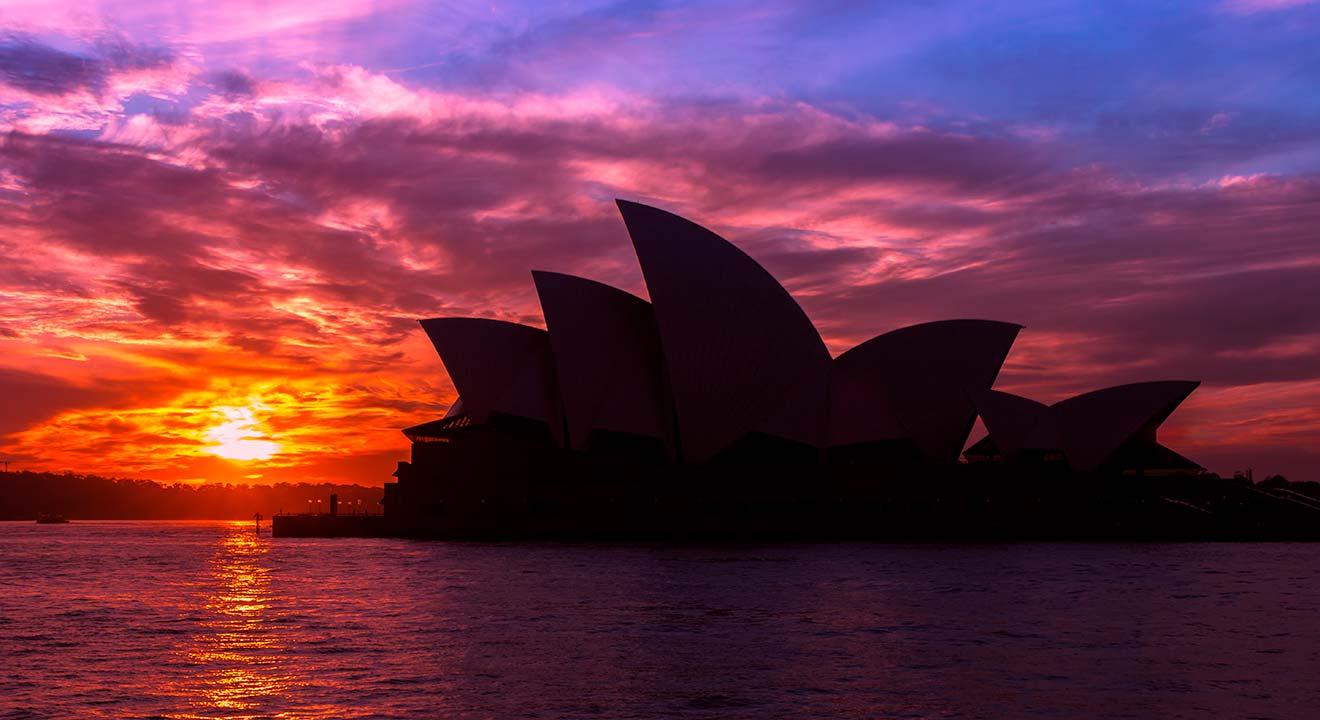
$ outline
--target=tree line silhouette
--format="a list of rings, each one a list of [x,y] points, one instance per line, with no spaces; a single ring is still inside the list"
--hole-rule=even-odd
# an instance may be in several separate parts
[[[144,479],[112,478],[81,474],[17,471],[0,473],[0,520],[31,520],[41,513],[59,513],[72,520],[89,519],[250,519],[257,511],[268,517],[276,513],[327,512],[329,494],[338,494],[341,513],[360,511],[380,514],[382,488],[343,484],[281,483],[269,485],[215,484],[190,485],[181,483],[166,484]]]

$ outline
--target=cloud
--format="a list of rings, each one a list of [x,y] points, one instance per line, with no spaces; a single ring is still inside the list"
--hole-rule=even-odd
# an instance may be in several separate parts
[[[63,409],[85,405],[96,401],[106,394],[73,384],[55,377],[12,369],[0,369],[0,395],[5,398],[6,410],[0,421],[0,437],[9,435],[50,417]]]
[[[81,55],[57,49],[23,36],[12,36],[0,41],[0,82],[39,96],[67,95],[81,91],[104,92],[109,81],[117,73],[129,74],[160,70],[172,66],[177,58],[170,50],[160,47],[135,45],[121,38],[103,38],[95,43],[95,55]]]
[[[965,193],[1015,195],[1035,190],[1048,175],[1049,164],[1043,159],[1042,148],[1011,138],[982,137],[933,132],[918,128],[873,137],[857,136],[830,140],[795,149],[769,152],[757,171],[771,177],[784,177],[807,182],[820,179],[861,182],[880,181],[908,184],[949,186]]]
[[[103,85],[105,78],[105,69],[100,62],[92,58],[71,54],[24,39],[13,38],[0,42],[0,78],[7,84],[38,95],[61,95],[80,90],[97,90]]]
[[[256,88],[256,81],[250,76],[234,69],[215,74],[213,81],[214,85],[227,97],[237,97],[254,95]]]
[[[1244,14],[1250,14],[1283,10],[1314,4],[1317,0],[1226,0],[1220,5],[1224,10],[1235,13]]]
[[[119,36],[102,34],[80,52],[68,51],[44,44],[29,36],[11,34],[0,40],[0,130],[33,133],[97,131],[121,119],[126,102],[141,96],[163,99],[182,97],[196,71],[194,62],[163,46],[135,44]]]
[[[6,304],[0,369],[56,398],[14,423],[2,449],[74,469],[103,457],[123,470],[167,478],[253,474],[206,455],[207,407],[254,407],[254,420],[281,445],[262,475],[348,471],[324,456],[352,452],[385,464],[407,452],[397,430],[438,413],[454,394],[414,321],[421,316],[474,315],[540,323],[530,268],[585,274],[644,295],[644,284],[612,199],[619,196],[659,204],[708,225],[750,251],[794,292],[835,352],[904,324],[950,317],[988,317],[1026,324],[1000,385],[1047,401],[1117,381],[1191,376],[1207,383],[1169,427],[1189,452],[1212,448],[1219,463],[1320,434],[1320,421],[1305,408],[1318,377],[1315,273],[1319,267],[1320,177],[1309,171],[1270,172],[1249,166],[1257,158],[1307,147],[1314,139],[1297,115],[1207,103],[1111,105],[1089,135],[1068,124],[951,115],[929,103],[911,116],[772,92],[657,93],[606,81],[551,86],[536,79],[570,58],[588,26],[680,35],[695,12],[618,15],[605,10],[574,21],[533,27],[510,42],[531,54],[489,67],[519,76],[495,89],[421,82],[347,62],[285,64],[199,58],[191,45],[164,48],[121,40],[85,41],[77,52],[24,35],[0,44],[1,116],[9,132],[0,141],[0,295]],[[342,2],[328,12],[249,13],[214,37],[247,37],[271,27],[322,28],[363,15],[360,5]],[[1269,388],[1269,405],[1243,399],[1251,388]],[[521,67],[530,56],[555,61],[538,73]],[[745,7],[758,28],[780,22]],[[666,57],[661,43],[632,57]]]

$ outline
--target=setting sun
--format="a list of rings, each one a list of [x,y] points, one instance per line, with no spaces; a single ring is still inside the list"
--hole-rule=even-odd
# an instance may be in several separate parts
[[[224,418],[224,422],[209,429],[206,434],[207,439],[214,443],[208,450],[214,455],[232,460],[244,461],[251,460],[264,460],[280,450],[279,444],[264,437],[260,429],[252,407],[217,407],[216,412]]]

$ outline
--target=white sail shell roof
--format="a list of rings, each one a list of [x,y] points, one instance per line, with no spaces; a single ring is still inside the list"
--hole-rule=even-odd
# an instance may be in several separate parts
[[[539,328],[502,321],[478,318],[437,318],[420,321],[443,363],[461,399],[463,411],[476,423],[483,423],[495,412],[546,422],[557,441],[562,433],[562,423],[551,349],[547,333]]]
[[[667,439],[672,422],[671,401],[663,388],[660,345],[652,304],[617,288],[580,277],[544,271],[532,272],[546,321],[567,422],[570,448],[586,450],[592,430],[604,430]]]
[[[1050,407],[1058,425],[1061,445],[1073,468],[1088,471],[1097,468],[1126,441],[1143,431],[1153,432],[1200,384],[1194,381],[1157,381],[1122,385],[1093,391],[1064,400]]]
[[[975,405],[989,434],[1000,452],[1006,458],[1016,457],[1023,449],[1037,449],[1054,450],[1060,448],[1056,425],[1049,407],[1032,399],[1000,391],[984,390],[973,394]]]
[[[1011,457],[1026,449],[1061,450],[1076,470],[1095,470],[1134,438],[1154,439],[1155,429],[1199,384],[1187,381],[1135,383],[1091,392],[1047,406],[1025,398],[990,390],[1022,326],[987,320],[951,320],[916,325],[885,333],[832,359],[815,328],[789,292],[752,258],[713,232],[676,215],[642,204],[618,201],[651,297],[651,303],[598,282],[559,273],[533,272],[549,330],[477,317],[421,320],[460,395],[446,417],[464,414],[481,424],[497,413],[545,422],[556,440],[586,450],[594,430],[661,438],[671,452],[696,463],[712,459],[749,434],[760,433],[818,448],[908,438],[928,460],[956,460],[979,411],[1002,454]]]
[[[834,362],[834,385],[830,444],[836,445],[908,437],[923,455],[932,460],[954,462],[960,454],[977,416],[971,393],[990,389],[1017,335],[1021,325],[996,321],[963,319],[917,324],[880,335],[840,355]]]
[[[749,432],[763,432],[818,447],[824,444],[827,422],[830,356],[816,329],[789,293],[763,268],[741,250],[709,230],[676,215],[640,203],[617,202],[630,234],[653,304],[674,403],[682,455],[692,461],[706,461]]]
[[[1154,381],[1114,386],[1068,398],[1048,407],[1027,398],[996,391],[978,393],[975,401],[990,435],[1005,456],[1010,457],[1025,449],[1061,450],[1074,469],[1084,471],[1096,470],[1127,442],[1140,434],[1148,434],[1153,441],[1155,429],[1200,385],[1194,381]]]

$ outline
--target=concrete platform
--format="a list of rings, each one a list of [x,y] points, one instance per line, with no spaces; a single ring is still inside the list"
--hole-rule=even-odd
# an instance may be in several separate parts
[[[307,515],[276,515],[271,518],[273,537],[388,537],[393,534],[389,532],[387,519],[382,515]]]

